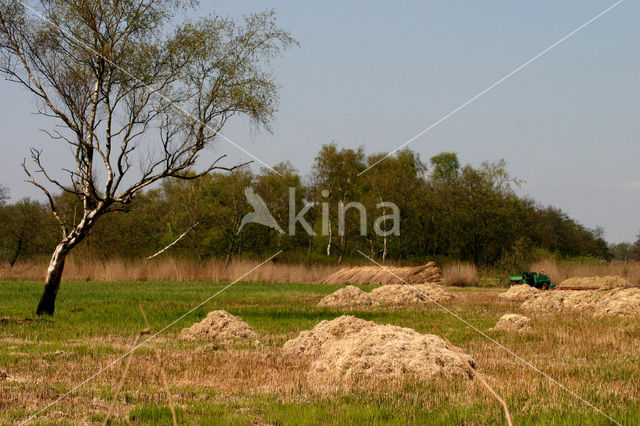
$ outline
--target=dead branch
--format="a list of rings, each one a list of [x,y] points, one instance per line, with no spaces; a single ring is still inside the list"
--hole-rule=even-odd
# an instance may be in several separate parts
[[[181,240],[185,235],[199,225],[199,222],[197,222],[189,228],[175,240],[164,248],[158,252],[146,258],[146,260],[149,260],[161,254]]]
[[[163,367],[159,352],[155,349],[153,350],[156,361],[160,369],[161,376],[163,383],[166,392],[170,410],[172,415],[173,425],[177,426],[177,419],[176,415],[173,401],[166,373]],[[139,308],[141,312],[148,330],[151,332],[151,328],[145,312],[141,304],[139,304]]]
[[[138,348],[138,343],[143,335],[151,335],[152,331],[145,312],[141,304],[138,305],[145,323],[146,328],[140,331],[133,342],[132,349],[128,355],[120,380],[118,384],[111,403],[108,409],[107,414],[103,422],[103,426],[108,424],[113,412],[117,400],[123,386],[130,367],[133,352]],[[170,409],[172,416],[173,425],[177,426],[177,418],[173,401],[165,370],[164,370],[159,353],[154,349],[152,349],[158,365],[160,369],[161,377],[167,396]]]
[[[105,426],[108,424],[114,408],[120,392],[124,384],[125,379],[128,373],[132,358],[132,354],[129,352],[120,380],[118,384],[111,403],[108,409],[107,414],[103,423],[103,426]],[[144,335],[146,330],[142,330],[136,337],[133,343],[132,347],[132,351],[135,350],[142,335]]]
[[[454,351],[464,364],[471,373],[473,378],[477,378],[480,383],[486,388],[495,399],[499,401],[503,408],[505,415],[506,421],[509,426],[513,426],[510,413],[507,405],[504,399],[498,395],[495,391],[484,379],[469,363],[462,355],[458,349],[458,348],[451,344],[451,342],[447,339],[439,328],[435,326],[436,329],[441,338],[444,340],[449,348]]]

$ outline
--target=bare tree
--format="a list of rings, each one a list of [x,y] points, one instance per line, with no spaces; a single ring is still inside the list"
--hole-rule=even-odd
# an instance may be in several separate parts
[[[193,179],[217,169],[230,170],[235,167],[224,167],[221,155],[200,172],[192,171],[203,149],[215,141],[226,122],[236,114],[248,116],[256,126],[268,129],[277,107],[277,86],[268,68],[269,61],[296,42],[290,35],[276,26],[274,13],[270,11],[249,15],[240,23],[215,16],[175,25],[175,15],[197,2],[186,0],[103,0],[99,1],[45,0],[25,4],[14,0],[0,0],[0,70],[8,79],[21,85],[36,98],[38,112],[57,121],[48,135],[55,141],[71,147],[70,168],[53,171],[47,168],[40,150],[31,149],[32,168],[22,163],[29,181],[43,191],[63,235],[54,251],[47,271],[44,291],[36,313],[53,315],[66,257],[73,248],[84,239],[101,216],[126,206],[139,191],[164,178]],[[82,210],[76,221],[62,216],[56,207],[54,194],[60,191],[72,194],[81,202]]]

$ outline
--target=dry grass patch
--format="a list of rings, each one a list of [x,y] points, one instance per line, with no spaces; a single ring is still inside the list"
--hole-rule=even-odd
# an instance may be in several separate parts
[[[503,418],[499,406],[484,390],[466,378],[447,378],[439,374],[414,384],[408,372],[409,384],[391,377],[385,384],[360,369],[370,361],[380,365],[404,357],[396,352],[376,352],[380,347],[413,340],[411,331],[396,339],[377,325],[392,323],[428,335],[436,324],[455,345],[472,356],[480,373],[507,402],[516,424],[601,424],[607,419],[504,350],[440,310],[382,309],[363,312],[373,322],[362,319],[317,323],[329,314],[314,305],[328,291],[326,286],[246,284],[246,288],[234,287],[214,305],[221,309],[231,309],[260,332],[262,345],[211,345],[203,341],[177,341],[174,329],[149,342],[159,351],[183,424],[371,424],[387,422],[402,424],[495,424]],[[91,293],[100,284],[67,283],[66,294],[74,303],[61,304],[57,320],[0,324],[0,364],[15,380],[0,381],[0,424],[18,424],[129,350],[141,323],[134,305],[126,301],[145,296],[156,308],[147,310],[156,328],[186,312],[195,297],[203,300],[211,294],[211,288],[190,282],[166,285],[177,293],[154,291],[148,283],[106,284],[102,293]],[[640,387],[636,385],[640,360],[640,323],[634,318],[607,316],[598,318],[574,313],[536,316],[531,333],[499,333],[496,340],[623,424],[639,424]],[[144,347],[134,353],[130,371],[117,405],[115,423],[158,424],[171,418],[130,418],[130,412],[167,407],[158,367],[150,348]],[[123,363],[118,363],[37,417],[40,424],[84,424],[101,423],[122,372]],[[449,289],[457,295],[452,307],[465,319],[481,329],[490,329],[512,304],[498,301],[498,289],[464,289]],[[32,308],[29,294],[39,296],[40,284],[7,283],[12,292],[0,298],[0,304],[6,315],[21,317]],[[312,348],[335,348],[335,358],[345,370],[323,370],[317,384],[308,382],[312,365],[322,356]],[[347,376],[368,386],[331,393],[316,392],[319,385],[343,386]],[[260,293],[263,304],[248,299],[247,288]],[[383,341],[373,340],[373,329],[379,327]],[[206,310],[190,317],[192,322],[203,318]],[[86,311],[68,312],[80,302]],[[283,336],[298,337],[282,347]],[[413,368],[405,356],[400,368]],[[181,293],[190,292],[190,297],[179,303]],[[353,342],[353,348],[339,348],[346,341]],[[13,308],[24,302],[24,311]],[[34,289],[25,296],[24,288]]]
[[[8,373],[7,371],[2,368],[0,368],[0,381],[11,379],[11,377]]]

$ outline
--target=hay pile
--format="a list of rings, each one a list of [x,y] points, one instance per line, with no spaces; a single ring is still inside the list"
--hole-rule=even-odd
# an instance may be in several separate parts
[[[456,353],[448,349],[444,340],[436,336],[421,334],[412,329],[388,325],[382,326],[350,316],[342,316],[331,321],[322,321],[314,329],[300,333],[299,337],[286,343],[283,349],[285,354],[298,357],[303,354],[312,360],[307,376],[309,382],[323,388],[336,388],[342,385],[351,386],[363,381],[399,381],[406,378],[412,378],[424,381],[429,380],[437,376],[446,378],[463,377],[469,378],[470,374]],[[476,365],[470,356],[462,354],[471,365]]]
[[[525,316],[517,314],[504,314],[492,329],[493,330],[513,331],[514,332],[524,333],[529,332],[533,330],[532,323],[531,319]]]
[[[525,311],[541,313],[582,313],[598,317],[605,316],[640,316],[640,288],[630,288],[628,289],[616,289],[608,291],[594,290],[573,291],[569,290],[558,290],[543,292],[525,301],[520,308]]]
[[[502,293],[497,297],[510,301],[522,302],[540,293],[540,290],[537,289],[526,284],[519,284],[511,287],[508,291]]]
[[[369,330],[378,326],[376,323],[364,320],[351,316],[344,315],[332,320],[324,320],[317,324],[313,329],[302,331],[297,338],[287,341],[283,347],[283,351],[286,355],[297,358],[303,356],[316,357],[321,353],[323,345],[331,341],[343,339],[345,336],[357,333],[362,330]]]
[[[321,281],[321,283],[328,284],[402,284],[403,280],[411,284],[434,283],[440,283],[442,280],[442,272],[434,262],[428,262],[427,264],[415,267],[389,267],[369,266],[363,267],[343,268]]]
[[[596,316],[605,316],[609,315],[620,316],[640,316],[640,288],[630,288],[626,289],[617,289],[611,290],[608,294],[607,302],[599,306],[596,312]]]
[[[559,287],[590,287],[611,288],[629,286],[632,284],[626,279],[619,276],[594,276],[592,277],[574,277],[566,279],[560,283]]]
[[[214,340],[222,342],[227,342],[235,340],[250,339],[256,339],[258,336],[251,327],[240,318],[233,315],[223,310],[217,310],[208,313],[202,321],[182,330],[178,337],[183,340]]]
[[[380,304],[385,305],[405,305],[428,302],[434,300],[439,303],[453,299],[453,295],[447,291],[445,287],[434,284],[399,285],[395,284],[381,286],[375,289],[371,293],[371,297]]]
[[[363,307],[376,306],[380,304],[368,293],[365,292],[354,286],[349,285],[344,288],[340,289],[335,292],[324,297],[317,305],[321,307]]]

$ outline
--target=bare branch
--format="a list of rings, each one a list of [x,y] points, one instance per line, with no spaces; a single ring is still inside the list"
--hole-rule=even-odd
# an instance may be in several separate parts
[[[47,198],[51,212],[58,222],[60,227],[63,232],[63,238],[66,238],[68,230],[66,223],[62,220],[57,210],[55,203],[51,194],[42,184],[38,183],[32,174],[31,174],[26,165],[26,158],[22,163],[23,168],[28,177],[27,181],[25,182],[30,183],[42,190]]]

